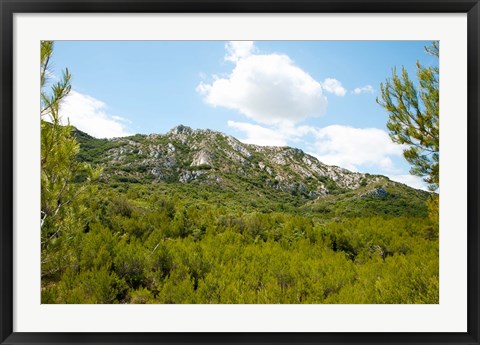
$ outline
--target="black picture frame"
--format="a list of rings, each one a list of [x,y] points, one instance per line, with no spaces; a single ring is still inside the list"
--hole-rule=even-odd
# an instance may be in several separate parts
[[[479,280],[480,243],[478,234],[480,222],[479,199],[480,131],[479,113],[480,83],[479,57],[480,7],[479,0],[330,0],[197,0],[125,0],[121,1],[99,0],[0,0],[1,35],[0,48],[0,92],[1,113],[0,120],[0,272],[0,344],[187,344],[210,343],[263,344],[271,343],[294,344],[308,343],[341,344],[393,343],[398,344],[479,344]],[[13,160],[13,19],[14,13],[96,13],[102,13],[271,13],[467,13],[468,41],[468,220],[468,283],[468,299],[467,332],[462,333],[174,333],[13,333],[13,229],[13,204],[14,196],[12,184],[14,179]]]

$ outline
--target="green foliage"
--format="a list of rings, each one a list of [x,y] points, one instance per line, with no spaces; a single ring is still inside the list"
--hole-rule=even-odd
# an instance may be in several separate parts
[[[52,121],[58,120],[58,107],[62,100],[67,96],[71,89],[71,75],[67,69],[63,72],[62,77],[57,83],[51,85],[50,92],[47,92],[46,87],[49,81],[49,77],[52,73],[50,66],[50,62],[53,51],[54,45],[52,41],[41,41],[41,54],[40,59],[41,81],[41,116],[47,115],[51,117]]]
[[[117,244],[115,250],[114,271],[119,277],[124,279],[132,288],[136,288],[142,284],[145,277],[145,273],[144,271],[146,264],[147,253],[144,247],[139,242],[134,240],[130,242],[124,238],[124,239]]]
[[[81,162],[97,163],[101,163],[103,161],[105,152],[108,152],[108,150],[121,146],[121,142],[114,141],[106,139],[98,139],[91,136],[77,129],[75,129],[74,133],[77,140],[81,144],[81,149],[77,155],[77,160]]]
[[[91,187],[87,182],[79,186],[72,182],[80,180],[86,182],[96,178],[101,172],[97,169],[93,169],[90,165],[78,162],[76,156],[79,151],[79,146],[73,134],[72,126],[64,125],[59,115],[60,104],[68,94],[71,88],[70,82],[71,76],[66,69],[60,81],[48,87],[48,77],[52,72],[49,67],[51,56],[53,52],[53,41],[41,41],[41,47],[41,238],[42,260],[42,276],[58,274],[70,265],[74,263],[72,251],[82,225],[81,216],[84,209],[81,201],[83,192]]]
[[[103,304],[118,303],[118,298],[124,295],[126,288],[124,281],[120,280],[114,273],[105,269],[83,271],[78,273],[69,269],[63,274],[62,279],[55,288],[55,294],[52,287],[46,290],[50,292],[41,295],[48,295],[51,303],[82,304]]]
[[[431,190],[436,190],[439,185],[439,68],[421,66],[417,61],[417,69],[418,87],[409,77],[406,70],[403,66],[401,75],[397,75],[394,68],[392,78],[381,84],[382,99],[376,101],[385,108],[389,115],[387,126],[390,131],[390,137],[395,143],[408,145],[408,149],[404,149],[404,158],[412,165],[411,174],[424,177],[425,181],[430,185]],[[425,47],[428,54],[439,57],[438,42],[434,41],[431,47]]]
[[[119,191],[106,184],[85,204],[88,227],[80,236],[72,254],[70,269],[43,280],[42,303],[296,303],[438,303],[438,236],[430,235],[437,225],[424,214],[420,216],[406,215],[402,216],[374,215],[372,209],[369,214],[338,217],[314,212],[304,207],[264,212],[254,208],[242,207],[244,199],[234,201],[228,207],[212,201],[230,199],[224,194],[192,187],[182,190],[181,185],[126,185]],[[358,203],[383,202],[375,199],[368,201],[357,197]]]

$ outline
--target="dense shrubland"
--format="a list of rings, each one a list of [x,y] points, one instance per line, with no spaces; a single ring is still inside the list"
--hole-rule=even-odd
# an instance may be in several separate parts
[[[69,239],[60,237],[49,246],[42,265],[42,303],[438,303],[438,226],[425,216],[384,216],[378,203],[375,211],[364,208],[363,216],[348,217],[342,213],[355,206],[338,204],[334,212],[323,213],[308,207],[282,207],[279,203],[252,199],[245,205],[241,196],[216,193],[201,185],[165,184],[115,184],[100,183],[89,196],[83,198],[77,210],[77,222],[69,225]],[[261,212],[250,204],[266,202]],[[359,200],[365,204],[375,200]],[[392,206],[384,202],[385,209]]]

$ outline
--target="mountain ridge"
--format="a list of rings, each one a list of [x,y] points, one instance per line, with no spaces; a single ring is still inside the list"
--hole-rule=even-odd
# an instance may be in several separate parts
[[[159,180],[170,180],[177,178],[179,182],[185,183],[200,179],[201,176],[207,175],[214,179],[225,173],[236,173],[241,175],[262,174],[267,184],[274,188],[292,191],[296,182],[300,191],[305,190],[313,197],[330,194],[332,188],[357,189],[360,185],[382,179],[389,181],[385,176],[352,172],[343,168],[322,163],[315,157],[304,152],[300,149],[287,146],[262,146],[244,143],[230,135],[208,129],[195,129],[179,124],[164,134],[135,135],[126,137],[107,139],[111,144],[106,147],[106,155],[98,161],[122,167],[135,165],[148,169],[138,169]],[[90,140],[98,141],[106,139],[96,139],[90,136]],[[86,137],[83,132],[76,137]],[[95,161],[84,157],[84,161]]]
[[[97,139],[77,129],[75,133],[81,146],[79,160],[103,166],[102,182],[112,184],[139,183],[143,184],[209,187],[217,193],[233,195],[244,192],[251,196],[245,199],[262,198],[274,200],[278,203],[292,203],[322,210],[327,206],[333,210],[337,203],[345,203],[344,208],[355,213],[365,207],[373,209],[380,206],[383,210],[388,204],[397,205],[388,213],[402,214],[402,208],[418,208],[422,210],[429,193],[392,181],[386,176],[355,172],[339,167],[327,165],[299,149],[286,146],[261,146],[243,143],[234,137],[220,132],[208,129],[195,129],[182,125],[177,125],[164,134],[138,134],[127,137],[108,139]]]

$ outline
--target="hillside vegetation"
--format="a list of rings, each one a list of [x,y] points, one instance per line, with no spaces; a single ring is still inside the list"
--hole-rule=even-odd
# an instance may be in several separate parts
[[[179,125],[164,135],[138,135],[110,140],[94,138],[76,129],[75,134],[80,145],[78,160],[103,169],[100,178],[79,195],[73,207],[82,221],[64,216],[61,227],[71,235],[61,236],[53,231],[47,245],[42,246],[42,303],[438,303],[438,223],[429,216],[426,204],[429,194],[392,181],[383,176],[357,173],[324,164],[300,150],[287,147],[264,147],[245,144],[230,136],[209,130],[195,130]],[[87,177],[79,173],[71,183],[81,189]]]

